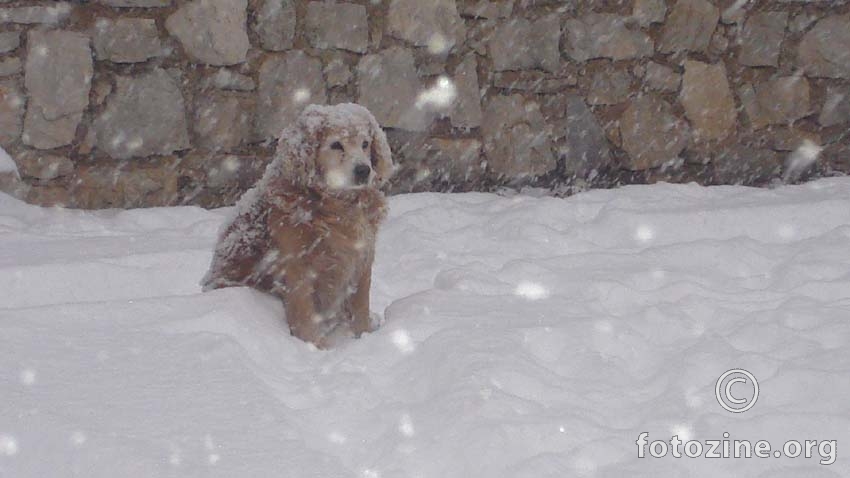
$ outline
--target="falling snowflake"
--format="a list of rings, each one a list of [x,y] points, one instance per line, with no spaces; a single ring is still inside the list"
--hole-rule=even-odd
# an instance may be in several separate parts
[[[415,434],[415,430],[410,415],[405,413],[401,417],[399,423],[399,432],[403,435],[407,437],[411,437]]]
[[[533,301],[544,299],[549,296],[549,291],[542,285],[538,283],[527,281],[523,281],[518,284],[514,290],[514,294],[520,297],[522,297],[528,300]]]
[[[347,442],[347,437],[342,433],[338,431],[333,431],[328,434],[328,441],[335,444],[343,444]]]
[[[17,454],[19,449],[17,442],[15,438],[9,435],[0,435],[0,454],[8,456],[13,456]]]
[[[21,382],[25,385],[29,386],[34,384],[36,380],[36,375],[35,371],[30,369],[26,369],[21,372],[20,377]]]
[[[447,39],[440,32],[432,34],[427,43],[427,48],[429,53],[433,55],[441,55],[445,53],[450,49],[451,45]]]
[[[654,230],[650,226],[646,225],[641,225],[636,228],[634,235],[634,239],[641,243],[647,243],[653,240],[655,236]]]
[[[406,354],[411,353],[415,350],[415,346],[408,332],[404,330],[399,329],[394,331],[391,335],[391,339],[393,343],[401,352]]]
[[[71,444],[77,447],[81,446],[87,442],[87,436],[81,431],[76,431],[71,434],[70,439]]]
[[[293,98],[293,102],[297,104],[303,104],[308,102],[311,98],[311,94],[308,88],[300,88],[294,91]]]
[[[677,424],[671,427],[671,434],[678,437],[682,442],[690,441],[693,436],[693,427],[690,425],[685,423],[683,424]]]
[[[440,76],[432,87],[427,89],[418,95],[415,103],[415,107],[421,110],[439,110],[449,108],[457,97],[457,90],[455,85],[447,76]]]

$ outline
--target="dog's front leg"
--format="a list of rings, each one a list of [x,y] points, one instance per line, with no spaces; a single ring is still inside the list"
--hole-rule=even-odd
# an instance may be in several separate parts
[[[366,332],[372,331],[370,312],[371,265],[371,261],[366,268],[365,266],[356,285],[356,290],[350,298],[352,330],[357,337]]]
[[[325,327],[321,316],[315,311],[314,288],[311,281],[305,279],[299,282],[282,296],[286,312],[287,320],[292,335],[302,340],[312,343],[320,348],[324,348]]]
[[[316,278],[309,264],[304,259],[304,245],[312,242],[310,231],[305,227],[294,226],[284,213],[276,211],[269,215],[269,223],[273,244],[277,253],[274,266],[267,272],[273,275],[274,288],[272,292],[283,300],[286,313],[286,318],[291,334],[300,339],[312,343],[320,348],[325,348],[326,324],[317,309],[315,298],[316,292]]]

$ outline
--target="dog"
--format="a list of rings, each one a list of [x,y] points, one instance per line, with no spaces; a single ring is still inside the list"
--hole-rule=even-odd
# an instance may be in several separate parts
[[[386,136],[373,115],[364,107],[354,104],[331,106],[312,105],[305,108],[293,125],[282,132],[274,158],[257,184],[240,198],[235,209],[235,215],[222,229],[209,270],[201,283],[205,290],[236,286],[247,286],[279,297],[283,303],[291,334],[320,348],[329,348],[341,337],[361,335],[372,330],[369,304],[371,273],[378,227],[386,215],[387,207],[381,188],[392,175],[394,167]]]

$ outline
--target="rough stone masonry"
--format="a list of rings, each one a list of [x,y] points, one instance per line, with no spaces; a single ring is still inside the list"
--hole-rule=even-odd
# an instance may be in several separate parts
[[[230,204],[260,176],[274,150],[277,135],[307,104],[355,101],[369,107],[387,130],[400,171],[391,186],[392,192],[487,190],[502,186],[538,185],[562,192],[634,182],[697,181],[706,184],[768,184],[781,176],[784,157],[807,139],[824,148],[813,174],[846,174],[850,168],[850,0],[767,0],[753,3],[730,0],[370,0],[348,1],[264,0],[0,0],[0,143],[15,159],[22,178],[0,177],[0,187],[36,204],[91,208],[195,204],[210,207]]]

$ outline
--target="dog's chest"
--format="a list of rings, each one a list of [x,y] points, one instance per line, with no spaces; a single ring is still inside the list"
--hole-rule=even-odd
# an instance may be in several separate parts
[[[315,249],[311,255],[318,266],[333,267],[343,267],[347,269],[354,269],[371,258],[375,239],[375,229],[366,216],[366,212],[359,208],[352,208],[341,214],[336,211],[323,211],[314,222],[314,238],[313,245]]]
[[[353,211],[352,217],[343,217],[330,224],[321,232],[320,246],[330,252],[337,251],[346,255],[359,256],[365,254],[371,248],[375,238],[373,229],[362,211]]]

